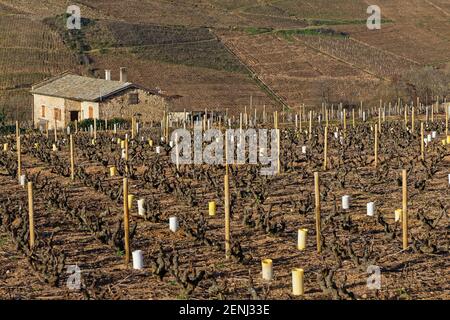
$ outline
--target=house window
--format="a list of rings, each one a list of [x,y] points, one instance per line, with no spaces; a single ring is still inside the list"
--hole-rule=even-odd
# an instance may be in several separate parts
[[[46,111],[45,107],[46,108],[43,104],[41,107],[41,117],[45,118],[46,114],[45,116]]]
[[[89,106],[88,111],[88,118],[94,118],[94,111],[92,106]]]
[[[54,120],[61,121],[61,109],[57,108],[54,108]]]
[[[128,97],[128,101],[130,105],[137,104],[139,103],[139,100],[138,93],[130,93]]]

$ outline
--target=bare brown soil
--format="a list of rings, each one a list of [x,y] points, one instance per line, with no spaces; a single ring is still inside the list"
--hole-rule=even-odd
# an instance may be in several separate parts
[[[330,169],[320,173],[324,245],[322,254],[316,253],[313,184],[312,171],[321,171],[321,136],[306,143],[304,135],[283,139],[282,174],[265,179],[248,166],[231,167],[232,215],[232,239],[241,245],[245,259],[225,259],[223,248],[223,167],[182,167],[178,174],[166,155],[159,155],[146,143],[130,143],[130,193],[155,205],[151,212],[152,217],[161,210],[160,222],[145,221],[137,215],[136,201],[131,211],[132,226],[137,223],[136,233],[131,242],[131,250],[144,250],[145,270],[138,271],[125,266],[123,254],[113,246],[103,243],[86,227],[75,222],[66,209],[57,207],[63,204],[73,208],[85,206],[86,211],[98,216],[103,212],[103,218],[112,229],[116,218],[121,219],[123,213],[120,197],[114,201],[97,187],[102,186],[106,191],[121,187],[122,177],[108,177],[108,165],[116,163],[120,172],[124,169],[118,144],[110,142],[113,135],[99,132],[96,146],[90,146],[90,139],[85,133],[76,135],[76,166],[83,169],[73,183],[67,176],[68,144],[60,141],[56,155],[63,163],[38,160],[36,152],[49,155],[53,138],[23,136],[23,170],[30,179],[39,172],[38,186],[47,178],[58,187],[55,193],[66,194],[68,199],[54,204],[49,199],[49,186],[34,192],[36,234],[39,239],[49,239],[53,233],[53,249],[66,255],[65,265],[76,264],[82,269],[83,288],[81,292],[67,289],[64,271],[54,287],[45,283],[41,276],[46,272],[34,272],[23,255],[17,251],[9,233],[2,227],[0,253],[0,297],[7,299],[78,299],[85,298],[116,299],[208,299],[225,298],[247,299],[253,297],[273,299],[291,299],[291,269],[297,267],[305,269],[305,299],[355,298],[360,299],[449,299],[448,233],[449,195],[448,175],[450,167],[449,147],[442,147],[437,139],[428,149],[424,168],[418,160],[416,138],[401,136],[402,128],[394,124],[386,124],[380,140],[380,168],[374,170],[369,126],[360,125],[354,130],[348,129],[348,138],[354,145],[345,147],[344,158],[338,156],[343,149],[330,132],[329,143]],[[179,270],[206,271],[207,275],[189,295],[170,272],[160,280],[155,274],[155,266],[149,262],[158,255],[159,244],[166,255],[178,249]],[[401,206],[400,170],[405,167],[411,170],[408,175],[410,248],[402,251],[400,228],[393,220],[395,210]],[[26,211],[26,192],[3,168],[0,177],[1,203],[11,200],[9,207]],[[382,290],[368,290],[366,285],[368,264],[381,266]],[[275,276],[267,293],[268,284],[261,279],[261,261],[264,257],[273,259]],[[335,270],[332,282],[340,290],[337,296],[321,287],[318,275]],[[308,228],[308,245],[305,251],[296,250],[297,228]],[[263,229],[242,223],[245,217],[249,223],[261,213],[271,211]],[[181,219],[181,229],[175,234],[168,229],[168,218],[175,215]],[[366,203],[370,201],[376,201],[377,213],[375,217],[366,216]],[[351,195],[351,210],[341,210],[340,199],[345,194]],[[207,215],[208,201],[217,201],[218,211],[214,218]],[[206,228],[206,234],[194,236],[186,230],[199,231],[199,227]],[[307,145],[308,155],[300,155],[301,144]],[[1,155],[14,160],[14,151],[9,151]],[[149,172],[158,173],[162,180],[150,178]],[[158,141],[155,131],[144,135]],[[14,137],[2,138],[2,142],[8,141],[14,146]],[[351,250],[352,255],[347,257],[338,250]],[[163,186],[154,188],[155,181],[164,181]],[[380,218],[387,224],[386,230],[380,223]],[[209,172],[211,179],[205,179],[204,172]],[[367,147],[356,152],[363,142]],[[90,187],[88,181],[101,183]],[[33,141],[40,141],[36,151]],[[180,190],[166,191],[171,186]],[[249,284],[249,271],[254,283]],[[202,214],[205,222],[198,222]],[[16,207],[22,200],[22,209]]]

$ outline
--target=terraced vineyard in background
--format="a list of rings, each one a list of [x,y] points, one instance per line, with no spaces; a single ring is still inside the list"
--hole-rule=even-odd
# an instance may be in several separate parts
[[[218,108],[243,109],[253,96],[253,105],[273,107],[306,105],[320,105],[324,102],[337,104],[341,102],[356,105],[361,101],[375,104],[380,96],[395,101],[399,94],[405,100],[414,100],[419,88],[405,89],[396,82],[411,83],[410,77],[425,66],[433,66],[445,71],[449,69],[448,48],[450,37],[449,4],[443,0],[421,1],[417,0],[397,1],[381,0],[379,5],[382,9],[383,26],[381,30],[371,31],[365,27],[367,3],[363,1],[346,0],[333,3],[326,1],[266,1],[262,3],[241,0],[227,2],[211,0],[173,2],[167,1],[79,1],[83,17],[89,22],[78,36],[83,48],[83,57],[72,57],[79,55],[77,44],[67,38],[63,17],[66,7],[65,1],[1,0],[2,30],[2,78],[0,82],[0,100],[4,110],[14,118],[16,113],[29,118],[29,112],[12,112],[29,108],[30,101],[26,91],[32,83],[67,69],[103,77],[102,68],[116,69],[120,66],[129,66],[130,79],[148,87],[158,87],[171,94],[185,96],[183,107],[201,109],[205,107]],[[433,89],[432,96],[443,95],[442,90]],[[56,20],[59,28],[53,28]]]

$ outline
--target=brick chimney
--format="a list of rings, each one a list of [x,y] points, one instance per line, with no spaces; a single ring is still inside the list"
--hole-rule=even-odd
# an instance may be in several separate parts
[[[123,82],[127,82],[127,69],[125,67],[121,67],[120,70],[120,81]]]
[[[110,81],[111,79],[111,70],[105,70],[105,80],[106,80]]]

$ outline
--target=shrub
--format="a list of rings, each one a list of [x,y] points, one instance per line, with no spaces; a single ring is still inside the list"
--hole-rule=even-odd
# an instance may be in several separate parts
[[[115,124],[126,126],[130,125],[129,124],[129,121],[121,118],[115,118],[111,119],[108,119],[108,127],[110,128]],[[81,130],[85,129],[89,129],[92,124],[93,127],[94,123],[94,119],[87,119],[80,121],[78,124],[78,128]],[[101,127],[104,128],[105,126],[105,120],[99,119],[97,119],[97,128]],[[69,125],[72,129],[74,128],[74,124],[73,122]]]

